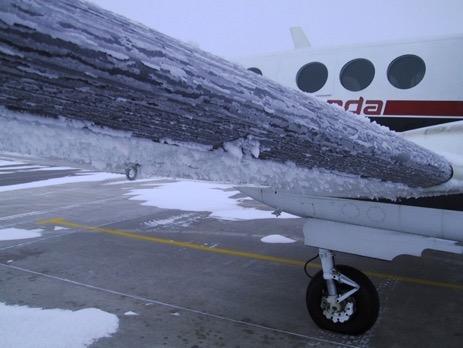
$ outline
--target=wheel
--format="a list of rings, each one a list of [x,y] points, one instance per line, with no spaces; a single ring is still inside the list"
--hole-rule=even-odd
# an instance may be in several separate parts
[[[128,180],[132,180],[132,181],[136,179],[138,172],[138,167],[137,165],[133,165],[126,168],[126,176]]]
[[[366,275],[354,268],[344,265],[337,265],[335,269],[357,283],[360,287],[358,291],[340,303],[332,307],[327,301],[328,292],[327,294],[326,282],[321,271],[316,274],[308,285],[306,296],[306,300],[308,311],[312,319],[320,328],[344,334],[354,335],[358,335],[362,334],[371,328],[376,321],[379,311],[379,298],[375,287]],[[336,282],[338,294],[342,294],[351,289],[350,286]]]

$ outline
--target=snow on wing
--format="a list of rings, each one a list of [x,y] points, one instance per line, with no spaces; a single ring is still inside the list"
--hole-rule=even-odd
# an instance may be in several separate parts
[[[194,143],[214,149],[227,147],[230,142],[246,153],[258,159],[283,163],[289,161],[302,168],[318,168],[400,183],[413,187],[427,187],[446,182],[452,175],[452,167],[442,158],[405,140],[385,128],[320,101],[304,93],[286,88],[247,71],[243,68],[86,2],[74,1],[3,0],[0,5],[0,105],[9,109],[54,118],[61,116],[72,119],[92,122],[97,125],[131,132],[134,136],[160,142],[179,144]],[[230,151],[237,148],[228,146]]]

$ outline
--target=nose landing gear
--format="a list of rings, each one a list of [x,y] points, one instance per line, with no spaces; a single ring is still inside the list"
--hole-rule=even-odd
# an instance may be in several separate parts
[[[366,275],[354,268],[349,266],[343,265],[334,266],[334,257],[331,251],[324,249],[320,249],[319,254],[322,265],[322,271],[318,272],[312,279],[307,289],[306,298],[307,306],[309,313],[313,320],[320,328],[340,333],[354,335],[358,335],[363,333],[372,327],[376,321],[379,311],[379,298],[375,287]]]

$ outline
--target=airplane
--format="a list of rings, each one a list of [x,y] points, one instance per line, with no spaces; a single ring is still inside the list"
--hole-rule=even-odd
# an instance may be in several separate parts
[[[347,265],[335,265],[334,251],[390,260],[401,254],[420,255],[426,248],[462,254],[463,227],[463,162],[461,158],[463,122],[461,87],[463,80],[458,64],[463,56],[460,37],[329,49],[313,49],[300,29],[292,29],[296,49],[291,52],[241,60],[239,66],[83,1],[66,0],[44,3],[37,0],[4,0],[0,5],[0,150],[53,157],[86,164],[102,170],[114,170],[123,165],[129,179],[135,179],[137,173],[230,182],[239,186],[242,192],[276,209],[306,218],[303,231],[305,244],[318,248],[322,269],[308,284],[306,299],[309,314],[319,327],[344,334],[362,334],[374,325],[380,309],[376,288],[364,273]],[[396,134],[378,122],[402,132]]]
[[[463,73],[458,65],[463,57],[463,36],[437,37],[410,41],[377,43],[341,47],[313,48],[301,27],[292,27],[291,31],[294,47],[292,51],[235,59],[249,70],[292,88],[297,88],[316,97],[396,131],[409,140],[453,160],[453,166],[463,166],[463,120],[463,81]],[[322,328],[343,333],[356,334],[371,326],[378,313],[378,297],[371,282],[356,270],[344,265],[334,266],[333,250],[390,261],[401,254],[420,256],[425,248],[462,254],[462,248],[447,240],[462,241],[463,211],[463,195],[459,193],[417,198],[386,200],[350,199],[346,197],[307,196],[273,189],[240,188],[242,192],[280,211],[288,212],[308,219],[304,226],[305,244],[319,248],[323,271],[315,276],[307,290],[307,307],[314,321]],[[349,321],[354,314],[354,306],[369,307],[358,320],[366,323],[362,328]],[[366,300],[359,294],[354,294],[362,288],[369,293]],[[335,283],[348,289],[341,293],[335,288]],[[320,298],[320,291],[327,294],[326,298]],[[325,282],[326,290],[320,290]],[[353,301],[345,300],[353,295]],[[350,279],[342,278],[346,274]]]

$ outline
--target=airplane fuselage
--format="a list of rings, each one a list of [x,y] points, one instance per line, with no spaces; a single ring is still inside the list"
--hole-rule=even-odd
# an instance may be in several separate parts
[[[304,48],[291,51],[241,59],[239,63],[252,70],[284,85],[304,91],[354,113],[367,116],[379,123],[397,131],[404,131],[463,119],[463,73],[460,62],[463,61],[463,37],[458,36],[406,42],[376,44],[331,48]]]

